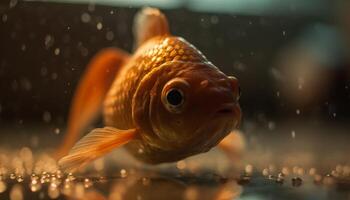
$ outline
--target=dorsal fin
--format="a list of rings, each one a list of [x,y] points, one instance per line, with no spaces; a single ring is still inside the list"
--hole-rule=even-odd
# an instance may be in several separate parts
[[[157,36],[169,34],[169,31],[168,22],[164,14],[159,10],[158,9],[149,7],[145,7],[135,15],[133,30],[135,43],[134,46],[135,49],[150,38]]]

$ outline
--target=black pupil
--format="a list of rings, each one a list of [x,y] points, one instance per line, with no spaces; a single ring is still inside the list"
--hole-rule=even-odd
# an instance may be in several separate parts
[[[174,89],[172,89],[172,90],[168,92],[167,97],[167,101],[172,105],[176,106],[181,104],[182,103],[182,99],[183,99],[182,95],[178,90]]]

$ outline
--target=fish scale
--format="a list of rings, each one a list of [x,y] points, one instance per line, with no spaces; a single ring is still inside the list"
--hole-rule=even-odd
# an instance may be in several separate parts
[[[144,44],[134,55],[130,60],[127,65],[123,66],[122,71],[117,76],[106,97],[104,105],[104,119],[106,125],[115,127],[121,129],[127,129],[135,127],[132,117],[132,99],[139,84],[143,77],[153,69],[162,65],[163,63],[171,61],[196,62],[207,62],[207,60],[203,54],[192,45],[187,42],[183,38],[170,36],[163,36],[154,38]]]

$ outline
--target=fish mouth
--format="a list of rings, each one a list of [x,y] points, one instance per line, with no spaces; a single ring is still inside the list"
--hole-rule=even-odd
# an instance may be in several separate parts
[[[236,114],[236,111],[237,103],[226,103],[222,104],[215,112],[215,115],[224,116],[231,116]]]

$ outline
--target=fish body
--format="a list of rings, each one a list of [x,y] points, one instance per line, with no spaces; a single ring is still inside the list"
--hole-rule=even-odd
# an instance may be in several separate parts
[[[60,160],[60,165],[69,168],[74,168],[89,162],[97,157],[101,156],[115,148],[124,144],[128,151],[138,159],[144,162],[152,164],[177,161],[192,155],[208,151],[217,144],[239,125],[241,113],[238,101],[240,95],[237,78],[226,75],[210,62],[198,49],[181,37],[172,36],[168,31],[166,18],[158,10],[149,8],[143,10],[139,16],[136,24],[138,25],[137,40],[138,47],[134,54],[130,56],[118,51],[104,52],[94,60],[77,90],[77,94],[73,101],[70,119],[71,124],[87,124],[101,103],[106,127],[101,129],[96,129],[80,140],[72,149],[69,154]],[[90,112],[83,111],[80,104],[84,100],[89,104]],[[71,135],[76,135],[83,125],[68,129]],[[76,119],[74,113],[81,110],[82,116]],[[65,140],[71,143],[74,138],[72,137]],[[115,70],[116,75],[112,76],[110,70]],[[113,61],[119,66],[113,66]],[[80,123],[72,123],[76,120]]]

